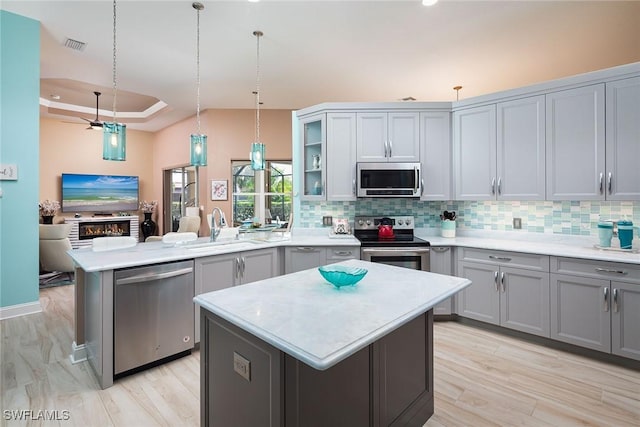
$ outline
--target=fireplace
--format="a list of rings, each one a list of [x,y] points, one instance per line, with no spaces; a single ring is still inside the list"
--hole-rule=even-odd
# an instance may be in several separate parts
[[[95,222],[79,222],[78,227],[78,240],[86,240],[98,237],[113,236],[131,236],[130,227],[130,220],[111,220],[113,221]]]

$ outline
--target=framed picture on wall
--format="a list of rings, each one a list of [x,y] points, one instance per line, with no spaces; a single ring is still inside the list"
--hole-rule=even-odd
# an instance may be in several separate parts
[[[227,186],[228,188],[228,180],[211,180],[211,200],[228,200]]]

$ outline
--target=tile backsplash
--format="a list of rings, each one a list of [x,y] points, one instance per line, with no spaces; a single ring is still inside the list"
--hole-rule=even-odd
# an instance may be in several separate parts
[[[459,201],[427,202],[409,199],[363,199],[353,202],[301,202],[298,225],[307,228],[322,227],[322,215],[330,215],[336,218],[348,218],[352,220],[355,215],[394,215],[411,214],[415,216],[416,227],[439,227],[441,213],[445,210],[457,212],[457,230],[482,230],[509,231],[513,230],[512,221],[514,217],[522,218],[522,231],[541,233],[576,235],[597,235],[597,223],[600,217],[617,220],[625,217],[632,220],[636,225],[640,225],[640,202],[631,201],[613,202],[585,201],[564,201],[560,202],[544,201],[481,202],[471,201]]]

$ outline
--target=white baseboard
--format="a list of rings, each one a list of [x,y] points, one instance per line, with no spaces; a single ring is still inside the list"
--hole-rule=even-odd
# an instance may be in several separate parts
[[[69,357],[72,364],[74,364],[88,360],[87,359],[87,353],[85,344],[77,345],[74,340],[72,343],[72,352]]]
[[[35,301],[35,302],[19,304],[5,307],[0,307],[0,320],[3,320],[11,318],[16,317],[42,312],[42,308],[39,301]]]

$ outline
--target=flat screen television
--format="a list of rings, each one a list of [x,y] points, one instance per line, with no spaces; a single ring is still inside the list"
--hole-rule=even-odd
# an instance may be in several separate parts
[[[61,178],[62,186],[62,212],[85,212],[108,213],[127,211],[135,211],[139,209],[139,176],[76,174],[63,173]]]

